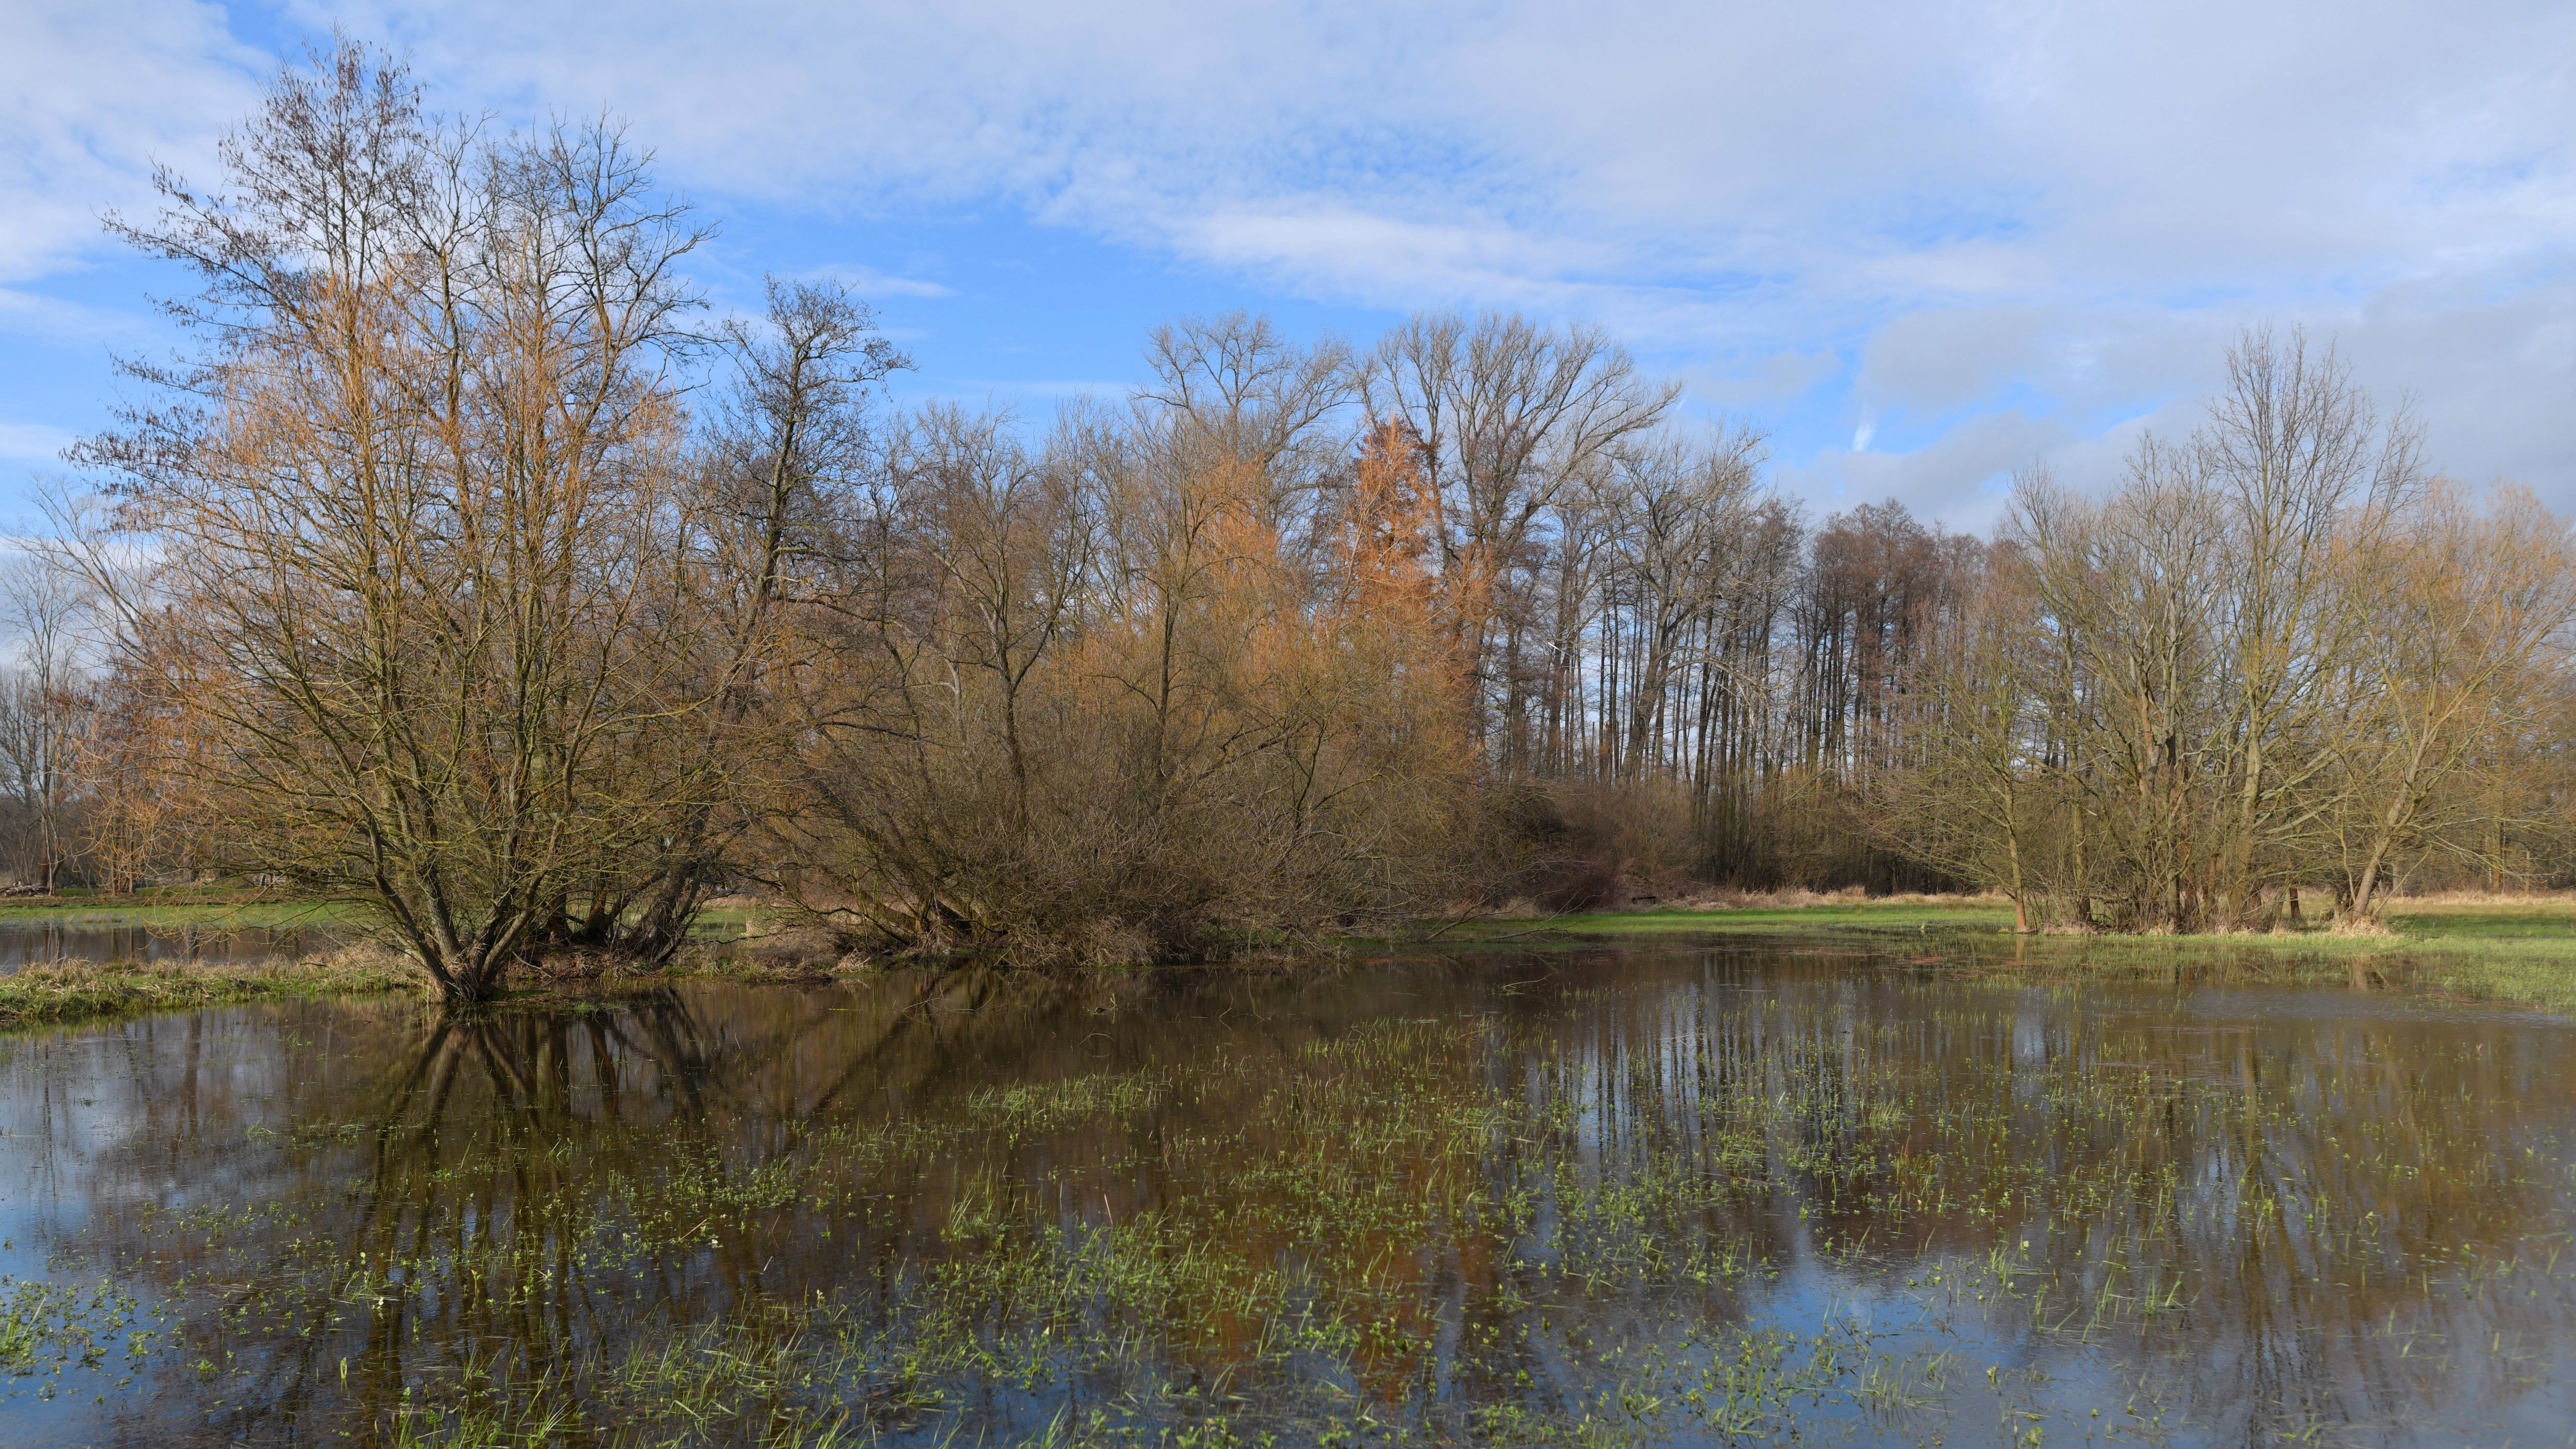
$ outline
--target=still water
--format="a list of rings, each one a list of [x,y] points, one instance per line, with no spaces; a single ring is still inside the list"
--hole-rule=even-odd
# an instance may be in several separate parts
[[[815,989],[714,983],[454,1023],[399,1002],[280,1004],[0,1042],[0,1441],[10,1445],[455,1443],[460,1444],[1539,1443],[2576,1444],[2576,1023],[2345,989],[1995,982],[1889,961],[1737,946],[1464,958],[1288,975],[1213,974],[1120,988],[906,975]]]
[[[331,943],[326,932],[307,928],[146,926],[112,921],[0,921],[0,977],[29,965],[74,960],[96,962],[162,960],[226,962],[263,960],[325,948]]]

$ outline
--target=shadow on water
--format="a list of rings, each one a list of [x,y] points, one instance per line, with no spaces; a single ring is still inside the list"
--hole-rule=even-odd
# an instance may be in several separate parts
[[[1314,975],[1208,975],[1112,989],[954,973],[805,989],[718,983],[457,1020],[396,1002],[303,1003],[175,1016],[0,1045],[0,1393],[9,1443],[698,1443],[1476,1440],[1705,1443],[1808,1435],[1855,1443],[2123,1438],[2162,1443],[2564,1441],[2576,1416],[2576,1027],[2552,1017],[2465,1013],[2399,994],[2284,988],[2022,985],[1734,944],[1382,964]]]

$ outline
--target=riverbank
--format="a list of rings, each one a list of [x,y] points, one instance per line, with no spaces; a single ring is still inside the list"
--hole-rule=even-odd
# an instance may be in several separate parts
[[[1740,903],[1475,921],[1453,931],[1451,938],[1472,943],[1619,942],[1760,935],[1903,952],[1919,962],[1971,969],[2169,974],[2180,968],[2214,967],[2261,979],[2391,985],[2555,1011],[2576,1012],[2576,892],[2502,896],[2448,895],[2391,901],[2383,934],[2343,933],[2318,925],[2266,933],[2134,936],[2068,934],[2013,936],[2011,904],[2000,897],[1745,897]]]
[[[44,925],[77,928],[130,926],[162,931],[193,927],[206,931],[323,928],[353,923],[357,912],[345,903],[281,900],[270,894],[220,887],[165,887],[118,894],[73,889],[50,895],[0,896],[0,929],[21,925]]]
[[[2576,1014],[2576,893],[2501,897],[2451,896],[2392,902],[2386,935],[2351,935],[2318,928],[2258,935],[2124,937],[2060,935],[2012,936],[2010,905],[1997,897],[1756,896],[1616,912],[1474,919],[1424,933],[1436,945],[1467,947],[1674,943],[1693,939],[1784,938],[1823,948],[1883,954],[1917,967],[2046,979],[2108,973],[2167,978],[2186,972],[2244,981],[2397,987]],[[420,992],[419,971],[390,952],[350,946],[310,958],[239,962],[131,961],[37,964],[0,978],[0,1030],[52,1026],[273,999]],[[708,936],[749,948],[705,953],[673,970],[625,977],[571,977],[528,982],[510,994],[517,1000],[664,980],[709,978],[809,983],[833,978],[828,950],[768,925],[755,908],[730,902],[720,918],[710,912]],[[345,921],[328,907],[268,901],[126,898],[117,905],[59,899],[0,903],[0,924],[33,920],[86,925],[108,918],[154,929],[288,926]]]
[[[420,990],[421,978],[416,968],[387,952],[345,951],[324,958],[231,963],[175,961],[66,962],[30,965],[0,979],[0,1029],[66,1025],[112,1018],[284,998],[365,995]]]
[[[17,898],[0,905],[0,933],[21,925],[74,933],[109,927],[145,931],[165,940],[193,929],[207,942],[270,933],[322,944],[291,948],[273,958],[188,960],[183,954],[147,959],[37,961],[0,974],[0,1031],[61,1027],[151,1014],[280,999],[428,993],[425,975],[400,953],[356,936],[360,921],[354,908],[322,904],[139,893],[125,898]],[[695,941],[677,963],[659,970],[568,969],[516,978],[501,1000],[517,1004],[698,978],[806,985],[831,978],[837,953],[810,932],[779,925],[745,902],[732,899],[705,913]]]

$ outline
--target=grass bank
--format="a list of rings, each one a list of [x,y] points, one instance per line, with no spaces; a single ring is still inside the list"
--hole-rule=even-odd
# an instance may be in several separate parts
[[[2051,974],[2072,971],[2168,975],[2183,969],[2229,973],[2243,979],[2399,985],[2469,998],[2576,1012],[2576,893],[2504,896],[2451,895],[2392,901],[2383,934],[2344,934],[2316,926],[2258,934],[2137,936],[2067,935],[2012,936],[2010,903],[1991,897],[1746,896],[1730,903],[1472,922],[1447,937],[1462,942],[1627,941],[1758,936],[1792,938],[1865,950],[1901,950],[1920,964],[1947,964],[1985,972],[2016,970]]]
[[[119,895],[73,888],[49,895],[0,896],[0,926],[42,926],[74,929],[132,927],[165,930],[193,927],[209,931],[244,929],[277,930],[320,928],[351,924],[356,920],[355,908],[342,903],[283,900],[234,887],[159,887]]]
[[[2509,897],[2449,896],[2393,902],[2384,935],[2344,935],[2318,928],[2258,935],[2125,937],[2011,935],[2011,907],[1998,898],[1817,896],[1800,893],[1624,911],[1474,920],[1441,930],[1438,940],[1457,947],[1765,938],[1895,956],[1914,966],[2047,978],[2119,976],[2402,987],[2464,998],[2576,1013],[2576,893]],[[0,1031],[284,998],[393,993],[422,989],[417,970],[388,953],[352,947],[321,956],[242,962],[74,962],[32,965],[0,979]],[[332,906],[170,894],[84,901],[78,897],[0,902],[0,925],[41,920],[49,924],[281,928],[343,923],[350,917]],[[829,975],[828,951],[767,921],[749,904],[729,900],[701,929],[735,949],[703,952],[648,980],[691,976],[807,983]],[[630,978],[574,974],[524,982],[512,996],[538,998],[613,988]]]
[[[418,991],[422,982],[416,969],[388,952],[344,951],[324,958],[231,963],[148,961],[46,963],[30,965],[0,979],[0,1029],[70,1024],[158,1012],[286,998]]]
[[[183,890],[121,897],[84,897],[14,898],[0,905],[0,931],[17,924],[77,930],[139,927],[156,932],[322,931],[320,938],[281,936],[291,954],[233,961],[175,959],[35,962],[0,977],[0,1031],[65,1026],[162,1012],[281,999],[426,992],[422,971],[394,951],[365,943],[330,945],[332,927],[355,929],[362,923],[353,907],[221,897],[216,892]],[[699,927],[700,942],[662,971],[631,971],[574,962],[561,971],[517,973],[503,1002],[559,999],[569,993],[598,994],[680,978],[807,984],[828,978],[834,953],[810,933],[780,928],[755,907],[736,899],[708,912]]]

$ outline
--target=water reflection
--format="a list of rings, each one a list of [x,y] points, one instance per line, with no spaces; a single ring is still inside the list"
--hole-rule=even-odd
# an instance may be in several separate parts
[[[331,944],[326,933],[304,928],[169,926],[91,922],[33,921],[0,921],[0,975],[8,975],[28,965],[73,960],[97,962],[144,960],[210,961],[214,962],[255,961],[302,954]]]
[[[1817,1433],[1849,1442],[2124,1437],[2165,1443],[2563,1441],[2571,1421],[2576,1028],[2342,991],[1998,987],[1856,962],[1728,949],[1383,965],[1316,977],[1211,977],[1115,991],[953,974],[813,990],[715,984],[459,1023],[390,1002],[212,1012],[11,1043],[0,1069],[0,1266],[9,1443],[394,1441],[404,1433],[585,1443],[1200,1438],[1717,1440]]]

